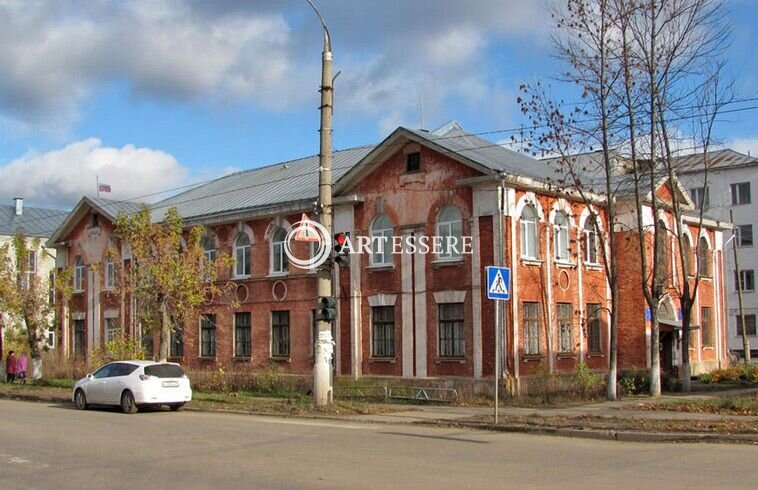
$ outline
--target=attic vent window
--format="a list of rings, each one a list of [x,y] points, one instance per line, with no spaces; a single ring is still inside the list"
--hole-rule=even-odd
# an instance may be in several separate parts
[[[93,213],[92,216],[91,226],[92,228],[96,228],[99,227],[99,219],[98,215]]]
[[[408,173],[420,171],[420,152],[413,152],[415,153],[410,153],[406,155],[406,170]]]

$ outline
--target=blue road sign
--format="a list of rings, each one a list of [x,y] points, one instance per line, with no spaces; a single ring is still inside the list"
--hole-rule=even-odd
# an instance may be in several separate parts
[[[500,300],[509,300],[510,296],[510,269],[505,267],[486,266],[487,276],[487,296],[489,299]]]

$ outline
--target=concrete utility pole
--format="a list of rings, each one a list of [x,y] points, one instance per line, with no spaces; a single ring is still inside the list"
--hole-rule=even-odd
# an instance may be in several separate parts
[[[319,184],[320,222],[330,236],[324,238],[330,239],[333,233],[332,198],[332,122],[333,104],[332,69],[333,57],[329,32],[322,16],[311,0],[306,0],[313,9],[321,22],[324,33],[324,45],[322,55],[322,67],[320,119]],[[330,403],[332,395],[331,376],[331,361],[334,345],[331,332],[331,322],[324,320],[317,320],[318,337],[315,341],[314,352],[315,361],[313,373],[314,377],[313,388],[315,406],[324,406]],[[332,296],[332,268],[329,261],[317,271],[317,294],[319,298]]]
[[[736,282],[738,298],[739,318],[738,328],[742,325],[742,335],[744,355],[743,356],[746,365],[749,365],[751,361],[750,347],[746,329],[743,302],[743,291],[741,271],[739,265],[737,239],[736,241],[736,235],[732,237],[733,243],[733,251],[736,274]],[[734,226],[733,210],[730,210],[730,220]]]

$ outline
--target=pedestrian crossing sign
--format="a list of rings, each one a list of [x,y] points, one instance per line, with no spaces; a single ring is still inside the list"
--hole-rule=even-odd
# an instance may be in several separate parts
[[[487,296],[489,299],[502,300],[508,300],[510,297],[510,269],[505,267],[486,266],[487,278]]]

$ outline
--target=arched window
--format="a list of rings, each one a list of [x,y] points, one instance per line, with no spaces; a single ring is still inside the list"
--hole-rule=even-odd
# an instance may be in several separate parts
[[[441,250],[437,257],[441,260],[452,260],[459,259],[461,255],[462,245],[462,220],[460,211],[455,206],[447,206],[443,208],[438,217],[437,228],[437,236],[441,238]]]
[[[387,215],[381,214],[376,217],[373,222],[371,228],[371,265],[379,266],[390,265],[393,263],[392,250],[392,224]]]
[[[250,259],[251,253],[250,238],[244,233],[240,232],[235,239],[234,245],[235,268],[234,273],[235,277],[243,277],[250,276],[251,272]]]
[[[85,268],[84,263],[81,256],[77,256],[75,262],[73,284],[75,292],[79,292],[83,291],[84,282],[84,272]]]
[[[710,256],[710,252],[708,242],[705,237],[701,237],[698,242],[697,259],[698,275],[702,277],[711,277]]]
[[[533,259],[538,259],[538,235],[537,228],[538,216],[535,208],[531,205],[526,205],[523,209],[521,216],[520,223],[521,254],[522,258]]]
[[[286,232],[282,228],[278,228],[272,235],[271,242],[271,273],[284,273],[288,271],[288,260],[285,253],[284,246],[285,246]]]
[[[569,261],[569,219],[567,214],[562,211],[558,211],[555,216],[554,228],[555,250],[555,257],[557,261]]]
[[[590,215],[586,220],[583,232],[584,238],[584,262],[590,264],[598,264],[598,239],[597,232],[593,223],[592,217]]]

